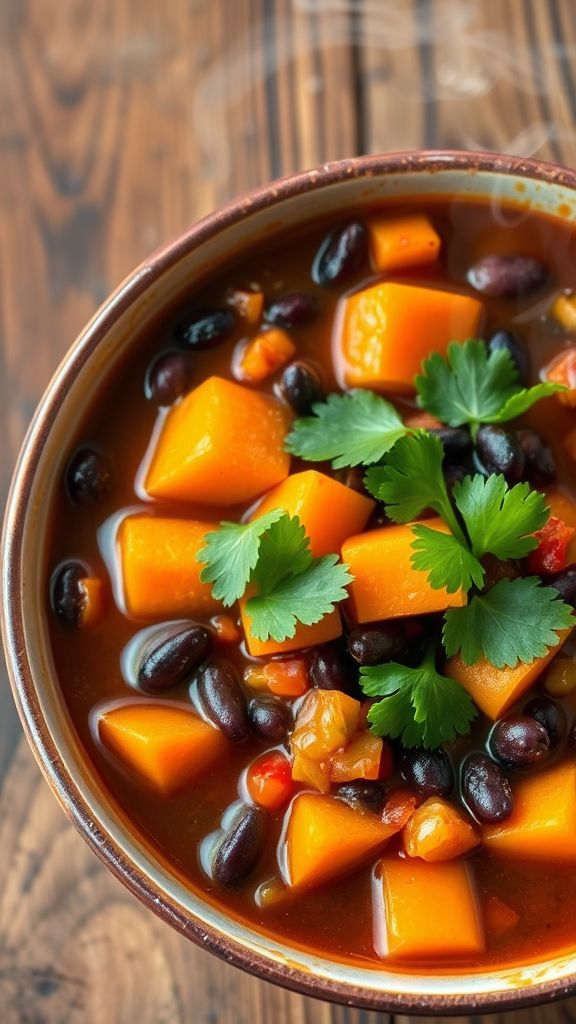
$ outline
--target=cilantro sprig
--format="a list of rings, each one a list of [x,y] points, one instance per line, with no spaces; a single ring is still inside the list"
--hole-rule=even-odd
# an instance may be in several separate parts
[[[432,749],[453,741],[457,736],[467,734],[477,711],[468,693],[454,680],[438,673],[435,662],[435,646],[431,645],[419,667],[411,668],[394,662],[361,669],[361,686],[367,696],[384,698],[370,708],[368,716],[372,731],[381,736],[400,739],[404,747],[424,747]]]
[[[218,530],[207,533],[205,546],[199,551],[197,558],[204,566],[200,577],[203,582],[213,583],[212,595],[228,606],[247,594],[246,609],[253,635],[262,642],[271,638],[279,642],[294,636],[297,624],[311,625],[319,621],[347,596],[345,588],[352,578],[335,553],[313,558],[305,530],[296,517],[291,517],[281,509],[275,509],[251,522],[244,524],[223,522]]]
[[[521,388],[518,381],[518,371],[507,349],[496,349],[488,353],[483,340],[471,339],[463,343],[451,342],[446,357],[434,352],[422,364],[422,373],[415,378],[419,406],[451,427],[468,425],[474,439],[481,424],[499,424],[515,418],[523,413],[539,400],[566,389],[561,385],[550,382],[540,383],[527,389]]]
[[[429,508],[441,515],[449,530],[448,534],[423,523],[414,524],[411,562],[414,568],[427,572],[427,581],[433,589],[445,588],[448,593],[483,589],[486,572],[480,559],[490,554],[501,560],[523,558],[539,544],[534,534],[546,523],[549,513],[544,496],[523,483],[510,488],[501,475],[466,477],[455,486],[450,499],[442,472],[442,455],[440,442],[422,430],[400,440],[389,454],[384,464],[368,470],[365,479],[367,487],[375,497],[384,502],[388,516],[397,523],[411,522]],[[503,580],[485,593],[474,594],[466,606],[446,611],[443,639],[447,654],[452,655],[461,650],[464,662],[471,665],[483,655],[496,667],[514,666],[520,661],[529,663],[558,642],[558,633],[573,623],[572,609],[561,601],[555,589],[542,586],[538,578],[528,577],[523,579]]]

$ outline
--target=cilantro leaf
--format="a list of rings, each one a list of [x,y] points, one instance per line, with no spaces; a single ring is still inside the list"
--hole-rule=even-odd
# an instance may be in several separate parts
[[[345,587],[351,580],[346,566],[339,562],[337,555],[327,555],[313,560],[308,568],[296,575],[288,575],[269,589],[248,599],[247,612],[251,620],[251,628],[253,635],[262,641],[272,637],[279,642],[294,636],[297,622],[310,625],[319,621],[333,610],[335,604],[347,596]]]
[[[370,708],[368,716],[372,731],[377,735],[400,739],[406,748],[423,746],[429,749],[434,749],[470,731],[470,723],[477,713],[476,709],[468,693],[455,681],[439,674],[434,667],[433,660],[428,657],[419,668],[412,668],[396,663],[361,668],[361,685],[367,696],[383,696],[382,700]]]
[[[201,582],[213,583],[212,593],[215,599],[222,601],[225,606],[230,606],[242,596],[257,562],[262,537],[270,527],[285,515],[283,509],[275,509],[249,523],[241,524],[229,522],[221,522],[219,529],[206,534],[205,543],[197,555],[197,560],[205,565],[200,575]]]
[[[549,514],[544,495],[532,490],[527,483],[519,483],[510,489],[502,475],[492,475],[486,478],[480,475],[465,478],[454,486],[453,497],[464,520],[474,555],[479,558],[488,553],[495,555],[498,559],[521,558],[537,547],[538,540],[532,535],[543,526]]]
[[[300,524],[298,517],[291,518],[287,513],[274,522],[262,538],[257,562],[251,577],[261,593],[268,594],[289,575],[297,576],[308,569],[313,560],[304,526]]]
[[[467,606],[448,610],[445,614],[443,641],[447,654],[451,656],[460,650],[464,663],[471,666],[483,655],[495,668],[515,667],[519,661],[527,663],[545,655],[548,649],[558,643],[558,632],[574,624],[573,610],[561,600],[555,588],[542,586],[538,577],[527,577],[514,580],[503,579],[484,594],[473,597]]]
[[[517,369],[507,349],[497,349],[488,354],[485,344],[481,340],[471,339],[462,344],[455,342],[449,343],[446,358],[435,352],[423,362],[423,373],[415,378],[419,405],[448,425],[455,427],[470,423],[473,436],[480,423],[500,423],[516,417],[542,398],[565,388],[549,382],[526,389],[519,388]]]
[[[358,389],[345,394],[330,394],[325,402],[313,405],[313,416],[297,419],[285,441],[285,450],[310,461],[331,461],[334,469],[378,462],[383,456],[407,430],[394,406],[373,392],[365,389]]]
[[[442,470],[444,452],[440,439],[424,430],[419,430],[398,440],[388,455],[384,465],[369,468],[364,478],[367,489],[378,499],[385,503],[387,515],[396,523],[406,523],[416,519],[428,508],[434,509],[448,524],[452,533],[465,545],[466,540],[458,523],[449,498]]]
[[[411,559],[412,566],[416,569],[428,572],[427,581],[435,589],[445,588],[451,594],[462,588],[466,591],[473,585],[481,589],[484,578],[484,569],[473,553],[451,534],[434,530],[423,524],[416,524],[412,531],[416,539],[412,544],[414,553]]]
[[[540,383],[529,388],[520,390],[508,398],[498,414],[484,421],[491,423],[500,423],[516,418],[522,414],[538,401],[560,391],[566,390],[565,385],[548,381]]]

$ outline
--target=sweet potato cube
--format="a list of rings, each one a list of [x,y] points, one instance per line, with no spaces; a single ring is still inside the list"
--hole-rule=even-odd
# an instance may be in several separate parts
[[[519,663],[515,668],[496,668],[483,657],[471,666],[466,665],[459,654],[450,659],[447,663],[444,671],[446,675],[458,681],[468,692],[479,709],[492,719],[496,719],[505,711],[532,685],[559,650],[561,645],[571,631],[565,630],[561,632],[558,645],[550,649],[544,657],[535,659],[529,663]]]
[[[385,215],[371,218],[368,224],[372,262],[375,269],[388,272],[435,263],[438,257],[441,243],[440,238],[427,217],[423,215],[392,217]]]
[[[294,355],[296,351],[296,346],[287,332],[280,328],[270,327],[262,331],[254,338],[247,343],[236,365],[236,376],[240,379],[252,383],[257,383],[266,379],[287,363]]]
[[[217,377],[207,379],[172,408],[163,425],[146,479],[146,491],[157,499],[220,505],[231,505],[255,498],[284,479],[289,473],[290,457],[283,449],[284,438],[288,428],[289,415],[285,407],[275,399]]]
[[[466,604],[468,598],[462,590],[450,595],[445,589],[434,589],[427,583],[427,573],[413,568],[411,564],[413,535],[412,524],[387,526],[348,538],[342,546],[342,560],[349,565],[353,580],[349,588],[352,611],[358,622],[368,622],[441,611],[449,607],[459,607]],[[425,522],[429,528],[445,533],[449,532],[448,527],[438,516]]]
[[[208,616],[221,609],[221,604],[211,597],[211,585],[200,581],[202,566],[195,557],[203,545],[205,534],[216,529],[212,523],[164,518],[138,514],[123,519],[118,534],[118,542],[125,603],[130,614],[143,618],[155,618],[165,616]]]
[[[365,387],[387,392],[413,393],[415,375],[420,372],[422,362],[432,351],[444,354],[450,341],[463,341],[478,334],[483,306],[477,299],[453,292],[392,282],[374,284],[344,299],[343,313],[340,323],[339,353],[346,386]]]
[[[302,889],[312,888],[353,870],[365,862],[385,845],[391,834],[390,827],[384,825],[376,815],[355,810],[341,801],[330,797],[305,793],[295,798],[290,811],[286,839],[288,882],[291,887]]]
[[[558,765],[546,771],[520,780],[514,787],[514,803],[512,815],[503,823],[485,828],[483,835],[484,844],[489,850],[507,857],[535,860],[574,862],[576,858],[576,762]]]
[[[336,607],[332,612],[324,616],[319,622],[312,625],[297,624],[294,636],[283,641],[277,641],[270,639],[262,642],[252,634],[246,598],[241,598],[240,603],[240,609],[247,647],[250,654],[255,657],[286,653],[328,642],[342,635],[342,624],[339,611]]]
[[[181,707],[142,702],[122,704],[104,712],[99,718],[98,731],[100,739],[104,746],[123,761],[127,767],[140,775],[155,788],[165,794],[170,794],[180,789],[201,773],[208,770],[226,750],[227,740],[217,728],[199,718],[196,714]]]
[[[290,476],[266,495],[251,517],[256,518],[276,508],[284,509],[291,516],[297,516],[304,527],[309,538],[312,554],[316,557],[339,551],[345,539],[363,530],[375,506],[375,502],[323,473],[313,470],[307,470]]]
[[[484,932],[478,905],[475,883],[468,865],[461,860],[430,864],[418,859],[384,859],[381,865],[381,877],[377,883],[374,917],[375,926],[374,945],[380,956],[404,960],[431,958],[440,960],[447,956],[471,956],[481,953],[485,947]]]

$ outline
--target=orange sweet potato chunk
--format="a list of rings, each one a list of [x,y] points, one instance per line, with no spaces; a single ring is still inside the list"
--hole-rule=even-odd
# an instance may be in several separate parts
[[[283,449],[284,438],[288,429],[289,413],[280,402],[235,383],[216,377],[210,377],[197,387],[171,409],[162,428],[146,479],[146,491],[157,499],[190,502],[196,501],[212,505],[231,505],[255,498],[284,479],[289,473],[290,457]]]
[[[338,551],[346,538],[363,530],[375,506],[374,501],[326,475],[315,470],[307,470],[290,476],[266,495],[251,517],[256,518],[276,508],[282,508],[292,516],[297,516],[304,527],[309,538],[312,554],[317,557]]]
[[[374,946],[381,957],[391,956],[400,960],[428,958],[440,959],[446,956],[471,956],[481,953],[485,947],[484,931],[478,904],[475,883],[469,866],[464,861],[452,861],[430,864],[418,859],[384,859],[381,865],[381,893],[376,891]]]
[[[390,827],[383,824],[377,816],[371,813],[363,813],[351,808],[342,801],[327,796],[305,793],[296,797],[291,807],[286,835],[286,846],[289,886],[303,890],[315,887],[358,867],[383,847],[392,833]]]
[[[372,263],[375,269],[388,272],[433,263],[437,260],[441,243],[440,238],[427,217],[423,215],[397,217],[385,216],[371,218],[368,223]]]
[[[211,585],[200,581],[202,566],[195,557],[204,543],[205,533],[215,529],[213,524],[189,520],[181,520],[137,514],[124,519],[119,529],[118,540],[124,597],[128,611],[136,617],[151,618],[166,616],[207,616],[221,610],[221,604],[211,597]]]
[[[414,389],[414,376],[420,372],[422,362],[432,351],[444,354],[450,341],[463,341],[478,334],[483,308],[479,300],[458,293],[392,282],[377,283],[345,298],[341,322],[340,355],[346,385],[365,387],[387,392],[411,393]]]
[[[332,612],[324,616],[318,623],[311,625],[297,624],[294,637],[281,641],[270,639],[263,641],[256,638],[251,631],[250,618],[246,607],[247,599],[243,597],[240,601],[241,616],[248,650],[251,655],[257,657],[286,653],[328,642],[342,635],[342,624],[339,611],[335,608]]]
[[[535,659],[530,663],[520,663],[514,668],[497,669],[482,657],[473,666],[467,666],[459,654],[450,659],[445,666],[445,674],[456,680],[466,689],[479,709],[492,719],[496,719],[514,703],[535,681],[559,650],[561,645],[570,633],[570,629],[561,632],[558,645],[550,649],[544,657]]]
[[[480,843],[480,837],[470,823],[458,809],[442,798],[431,797],[415,810],[403,830],[403,841],[405,851],[409,857],[418,857],[428,862],[447,861],[466,854]]]
[[[411,567],[413,534],[411,524],[387,526],[348,538],[342,546],[342,560],[349,565],[353,581],[349,587],[351,607],[357,622],[370,622],[385,619],[442,611],[449,607],[459,607],[466,604],[467,598],[463,590],[450,595],[445,589],[433,589],[427,582],[427,573]],[[445,533],[449,532],[446,524],[438,517],[426,520],[426,525],[431,529]]]
[[[126,703],[104,712],[99,719],[98,728],[99,736],[104,746],[161,792],[167,795],[177,791],[214,764],[225,752],[227,745],[226,739],[218,729],[184,708],[151,703]]]
[[[483,842],[489,850],[507,857],[535,860],[573,862],[576,858],[576,762],[571,762],[558,765],[544,772],[522,779],[514,787],[514,805],[511,817],[504,822],[484,829]]]

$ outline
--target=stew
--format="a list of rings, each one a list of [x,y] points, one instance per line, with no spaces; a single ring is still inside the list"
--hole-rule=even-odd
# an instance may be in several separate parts
[[[469,969],[534,960],[576,944],[576,646],[571,637],[576,589],[576,242],[571,225],[519,206],[441,199],[349,212],[338,224],[319,223],[227,265],[139,340],[128,363],[78,427],[52,518],[47,605],[56,670],[72,720],[97,770],[134,828],[189,887],[264,933],[337,958],[406,970]]]

